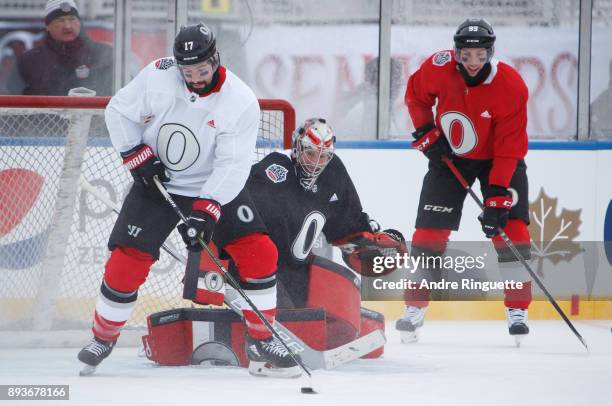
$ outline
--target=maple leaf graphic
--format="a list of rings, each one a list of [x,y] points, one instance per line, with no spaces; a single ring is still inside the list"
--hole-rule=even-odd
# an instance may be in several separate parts
[[[542,276],[543,261],[547,259],[555,265],[562,261],[570,261],[577,255],[583,251],[579,243],[573,241],[579,234],[579,228],[582,222],[580,218],[581,210],[570,210],[563,208],[559,216],[557,216],[557,207],[558,199],[549,197],[542,188],[537,198],[530,205],[530,216],[531,222],[529,226],[532,242],[532,255],[538,260],[538,274]]]

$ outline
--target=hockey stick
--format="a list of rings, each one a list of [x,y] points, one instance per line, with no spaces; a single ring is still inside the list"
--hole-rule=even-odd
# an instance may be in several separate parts
[[[265,326],[280,343],[281,343],[295,363],[306,373],[309,378],[312,378],[311,372],[302,362],[300,358],[291,350],[285,341],[269,322],[240,286],[233,276],[224,267],[205,241],[197,235],[197,240],[200,245],[207,253],[210,258],[221,271],[228,282],[248,304],[251,309]],[[172,197],[163,185],[157,176],[153,176],[153,180],[157,188],[184,224],[188,224],[188,220],[182,212]],[[309,393],[313,392],[312,387],[306,389]],[[306,388],[302,388],[303,393]]]
[[[549,301],[561,317],[587,350],[589,351],[588,347],[584,339],[565,314],[556,301],[546,288],[541,280],[533,270],[501,227],[498,227],[498,232],[503,241],[513,254],[521,263],[539,287],[542,290]],[[461,185],[468,193],[482,210],[484,211],[484,204],[471,188],[461,173],[449,157],[443,155],[442,160],[448,167]]]
[[[344,345],[330,350],[318,351],[309,346],[282,324],[275,322],[275,328],[285,339],[293,350],[299,353],[305,363],[311,370],[326,369],[331,369],[357,359],[382,346],[387,342],[382,330],[378,329]],[[92,185],[82,176],[79,180],[81,187],[119,215],[120,205],[114,202]],[[242,309],[246,304],[234,289],[228,287],[225,297],[225,304],[242,317]],[[162,247],[169,255],[185,266],[188,260],[165,242]]]

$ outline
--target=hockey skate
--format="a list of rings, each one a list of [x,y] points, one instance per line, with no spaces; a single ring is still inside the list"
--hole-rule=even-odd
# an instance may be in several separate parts
[[[508,322],[509,330],[509,334],[514,337],[516,346],[520,348],[521,341],[529,332],[529,328],[527,324],[528,320],[528,313],[527,309],[510,308],[506,308],[506,314]]]
[[[414,343],[418,341],[418,332],[424,323],[424,319],[427,307],[420,308],[413,306],[406,306],[404,314],[396,323],[396,329],[400,332],[401,342],[405,344]]]
[[[298,378],[301,374],[301,370],[299,366],[290,355],[283,345],[274,337],[261,340],[252,339],[247,333],[246,338],[246,352],[249,359],[249,373],[254,376],[288,378]],[[293,355],[298,359],[299,355]]]
[[[111,353],[116,341],[104,341],[95,337],[78,353],[78,359],[85,365],[78,375],[85,376],[92,375],[95,371],[98,365]]]

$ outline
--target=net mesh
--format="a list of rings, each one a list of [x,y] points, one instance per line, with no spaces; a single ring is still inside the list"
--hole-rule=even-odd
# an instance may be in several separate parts
[[[103,110],[16,108],[0,107],[0,244],[0,330],[27,330],[38,329],[69,330],[90,328],[93,310],[109,253],[106,244],[116,217],[112,210],[94,196],[78,187],[74,195],[66,196],[60,180],[66,173],[67,151],[71,149],[70,129],[87,114],[91,117],[86,146],[80,164],[80,173],[101,193],[117,203],[122,201],[133,181],[110,143],[103,119]],[[144,285],[140,288],[138,303],[126,327],[145,327],[148,314],[174,307],[192,306],[181,298],[184,267],[162,250],[161,258],[153,267]],[[272,101],[260,101],[262,108],[258,138],[253,160],[259,160],[268,153],[286,146],[289,129],[294,126],[292,113],[284,103],[277,108]],[[69,235],[61,235],[61,259],[49,260],[54,229],[54,217],[61,210],[68,210],[71,219]],[[180,236],[175,230],[165,243],[187,256]],[[43,314],[44,323],[37,322]]]

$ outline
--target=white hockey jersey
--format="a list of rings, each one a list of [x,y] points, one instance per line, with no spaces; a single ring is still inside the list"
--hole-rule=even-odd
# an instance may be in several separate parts
[[[219,84],[208,94],[202,97],[188,89],[173,58],[163,58],[149,64],[128,84],[113,96],[105,111],[105,119],[113,146],[120,152],[125,152],[142,143],[149,145],[167,169],[170,179],[165,185],[170,193],[187,196],[197,196],[216,200],[222,205],[234,199],[244,186],[252,165],[260,117],[260,110],[258,101],[251,89],[231,72],[222,66],[219,67]]]

